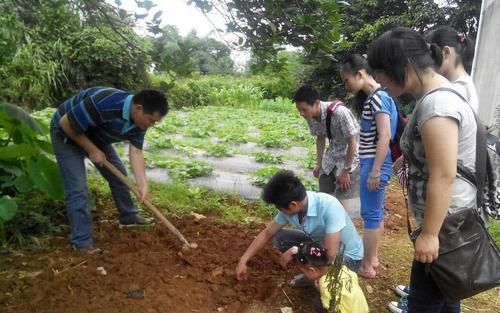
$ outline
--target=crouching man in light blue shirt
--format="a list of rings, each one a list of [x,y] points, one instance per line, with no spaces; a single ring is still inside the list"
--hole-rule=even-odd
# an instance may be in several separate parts
[[[266,203],[275,205],[279,211],[275,218],[252,242],[240,259],[236,269],[236,279],[245,281],[247,277],[247,263],[257,253],[272,239],[275,245],[282,253],[280,261],[281,265],[285,266],[293,260],[293,246],[297,246],[303,241],[314,241],[322,245],[327,251],[331,261],[334,260],[341,243],[344,249],[343,262],[350,269],[357,272],[363,258],[363,246],[361,238],[347,213],[339,201],[331,195],[306,190],[300,180],[290,171],[281,171],[272,177],[264,188],[262,198]],[[294,278],[291,284],[296,286],[310,284],[303,276]],[[292,228],[282,228],[289,224]]]

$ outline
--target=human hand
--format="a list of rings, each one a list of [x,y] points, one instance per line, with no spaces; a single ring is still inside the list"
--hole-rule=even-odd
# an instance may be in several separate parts
[[[97,149],[89,153],[89,159],[95,164],[101,167],[102,165],[103,167],[105,160],[106,162],[106,157],[104,153],[99,149]]]
[[[314,283],[314,287],[319,291],[320,291],[319,279],[315,279],[313,283]]]
[[[247,280],[247,268],[248,270],[246,263],[239,262],[235,270],[236,274],[236,277],[238,281]]]
[[[337,178],[337,182],[340,187],[342,191],[345,191],[351,187],[351,181],[350,174],[346,169],[342,170],[340,174]]]
[[[431,263],[438,258],[439,246],[439,241],[438,236],[434,235],[420,234],[415,241],[415,245],[414,260],[423,263]]]
[[[143,186],[139,186],[139,192],[138,199],[140,203],[142,203],[149,198],[149,192],[147,184]]]
[[[282,267],[286,267],[293,259],[294,253],[294,248],[292,247],[282,254],[280,258],[280,264]]]
[[[376,177],[369,176],[368,178],[367,185],[368,183],[368,188],[370,192],[375,192],[378,190],[380,181],[380,176]]]
[[[316,165],[316,166],[313,170],[313,176],[317,178],[319,177],[319,172],[321,169],[321,165]]]

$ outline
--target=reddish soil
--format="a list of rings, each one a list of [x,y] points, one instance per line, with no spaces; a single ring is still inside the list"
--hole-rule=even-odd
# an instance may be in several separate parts
[[[261,313],[280,312],[282,307],[293,307],[293,312],[306,313],[313,312],[311,303],[316,291],[305,289],[292,289],[285,283],[299,271],[295,268],[282,269],[277,263],[279,256],[270,245],[250,262],[249,281],[239,282],[234,278],[234,269],[239,258],[248,245],[264,226],[263,224],[244,225],[233,223],[223,223],[214,215],[196,222],[193,216],[169,217],[173,223],[189,241],[197,243],[199,248],[182,252],[180,243],[161,223],[149,228],[119,229],[114,216],[115,210],[111,202],[97,208],[95,233],[96,245],[104,249],[102,255],[88,255],[72,251],[63,233],[50,239],[50,247],[44,251],[32,252],[11,252],[0,254],[0,312],[31,312],[100,312],[115,313],[138,312],[169,312],[180,313],[203,312],[234,312]],[[385,235],[380,254],[380,265],[377,279],[360,281],[372,312],[386,312],[387,301],[397,300],[392,291],[393,284],[407,281],[411,255],[411,248],[406,232],[406,210],[400,189],[392,184],[389,188],[386,204]],[[136,290],[144,290],[144,298],[128,298],[127,293]],[[101,274],[100,266],[106,271],[106,275]]]
[[[106,222],[105,216],[96,219],[101,221],[96,231],[97,245],[105,250],[103,254],[90,256],[71,251],[64,236],[53,238],[51,251],[1,256],[0,306],[2,312],[106,312],[110,313],[139,312],[253,312],[255,306],[277,308],[289,305],[285,292],[294,300],[300,292],[286,287],[285,281],[294,275],[291,271],[282,270],[277,263],[279,255],[269,246],[249,264],[251,269],[248,282],[238,282],[234,275],[234,269],[241,254],[264,225],[241,226],[234,224],[221,224],[214,216],[196,222],[192,216],[171,220],[189,240],[198,244],[198,248],[181,252],[181,244],[162,224],[150,229],[119,229],[115,223]],[[127,293],[134,290],[145,290],[144,298],[127,298]],[[306,295],[299,295],[303,299],[293,301],[306,307],[310,305],[305,299]],[[97,267],[103,267],[107,274],[102,276]]]

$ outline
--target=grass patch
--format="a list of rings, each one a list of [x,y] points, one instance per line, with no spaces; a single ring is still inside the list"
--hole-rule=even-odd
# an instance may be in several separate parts
[[[494,239],[496,241],[497,245],[500,245],[500,222],[499,220],[495,220],[490,218],[489,229],[489,231],[491,235]]]
[[[210,190],[206,188],[191,186],[182,182],[177,182],[169,184],[150,182],[149,181],[150,193],[150,201],[157,207],[162,210],[167,214],[175,214],[182,215],[194,212],[202,214],[211,213],[215,213],[221,217],[223,221],[234,221],[247,223],[256,221],[258,222],[269,221],[277,213],[275,209],[261,201],[248,201],[239,196]],[[98,204],[102,202],[113,201],[111,195],[109,188],[103,178],[99,176],[89,176],[89,185]]]
[[[182,214],[186,214],[190,212],[205,213],[211,212],[216,213],[226,220],[248,222],[258,220],[269,220],[276,214],[275,209],[266,205],[261,201],[249,201],[245,200],[239,196],[220,192],[216,192],[203,187],[196,187],[181,183],[165,184],[150,182],[151,195],[151,201],[155,204],[166,209],[169,213]]]

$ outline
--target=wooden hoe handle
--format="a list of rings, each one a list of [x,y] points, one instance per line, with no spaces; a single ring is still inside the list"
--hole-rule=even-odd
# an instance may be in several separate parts
[[[161,213],[150,201],[146,199],[144,203],[154,214],[157,218],[161,220],[174,235],[183,243],[185,247],[190,247],[192,246],[185,238],[175,226]],[[134,194],[138,197],[140,196],[138,190],[126,176],[122,173],[113,165],[107,160],[104,161],[104,166],[109,170],[116,176],[125,184],[126,184],[129,189],[134,192]]]

